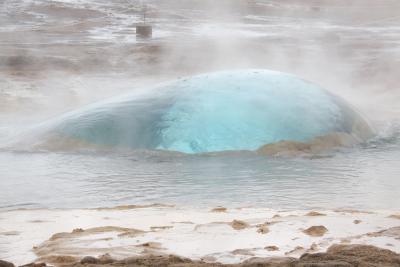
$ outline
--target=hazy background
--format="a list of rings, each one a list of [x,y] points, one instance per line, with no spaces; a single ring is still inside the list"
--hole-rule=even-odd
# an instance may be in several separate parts
[[[307,1],[279,0],[152,0],[147,1],[119,0],[115,1],[103,0],[0,0],[0,137],[11,134],[18,129],[92,102],[131,90],[143,90],[147,87],[165,80],[209,71],[242,68],[265,68],[293,73],[314,82],[346,99],[375,123],[392,125],[400,115],[400,95],[399,80],[400,58],[400,2],[396,0],[311,0]],[[142,22],[143,2],[147,5],[147,22],[153,26],[153,38],[149,40],[137,40],[135,36],[135,25]]]

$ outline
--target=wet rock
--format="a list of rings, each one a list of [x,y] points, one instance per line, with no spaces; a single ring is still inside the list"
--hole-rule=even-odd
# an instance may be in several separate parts
[[[151,255],[147,256],[135,257],[128,258],[122,261],[118,262],[118,266],[122,265],[141,266],[174,266],[174,264],[191,264],[192,262],[191,260],[173,255]],[[184,266],[186,265],[182,265],[180,266]],[[187,265],[185,266],[189,266],[191,265]]]
[[[33,262],[34,263],[30,263],[25,265],[19,266],[22,267],[43,267],[47,266],[46,263],[42,262],[37,263]]]
[[[315,237],[320,237],[324,235],[329,230],[324,226],[312,226],[305,230],[303,230],[303,234],[304,233],[310,236]]]
[[[93,267],[99,266],[100,267],[106,266],[111,267],[148,267],[152,266],[169,267],[255,267],[400,267],[400,255],[387,249],[381,249],[373,246],[363,245],[333,245],[324,253],[304,254],[298,259],[291,257],[269,257],[267,258],[253,257],[239,264],[228,264],[226,265],[214,262],[215,258],[211,258],[209,263],[202,261],[193,261],[189,259],[172,255],[152,255],[154,254],[128,258],[124,260],[106,263],[94,262],[95,258],[88,258],[88,263],[75,263],[62,265],[66,267],[76,267],[85,266],[82,264],[93,264]],[[246,252],[250,251],[238,249],[235,254],[240,255],[251,255]],[[12,265],[0,266],[1,267],[15,267]],[[45,267],[43,266],[37,266],[29,265],[29,267]]]
[[[115,262],[115,260],[107,253],[98,257],[98,260],[100,264],[109,264]]]
[[[302,262],[298,263],[295,265],[293,266],[300,267],[355,267],[355,266],[349,263],[343,261],[331,260],[323,260],[325,261],[307,262]]]
[[[381,249],[373,246],[365,245],[332,245],[326,253],[306,254],[303,255],[295,266],[328,266],[347,267],[364,266],[369,267],[388,266],[400,266],[400,255],[387,249]]]
[[[0,267],[15,267],[13,263],[1,260],[0,261]]]
[[[80,264],[95,264],[99,265],[110,264],[114,263],[115,261],[109,254],[106,254],[102,255],[97,258],[91,256],[87,256],[83,258],[80,262]]]
[[[74,263],[78,261],[78,258],[72,256],[66,255],[48,255],[50,256],[41,257],[38,259],[42,262],[48,263],[53,265],[62,264],[67,264]],[[35,267],[42,267],[40,266],[32,266]],[[43,263],[45,267],[47,265]]]
[[[91,256],[87,256],[83,258],[80,262],[82,264],[95,264],[99,262],[97,258]]]
[[[327,215],[319,212],[313,211],[312,211],[308,213],[304,216],[308,216],[312,217],[317,216],[325,216]]]
[[[246,267],[289,267],[296,266],[293,264],[297,261],[296,260],[295,258],[285,257],[273,257],[265,258],[253,257],[243,262],[243,263],[237,266]]]
[[[243,221],[238,220],[234,220],[229,224],[231,225],[233,229],[237,230],[241,230],[249,227],[249,224]]]

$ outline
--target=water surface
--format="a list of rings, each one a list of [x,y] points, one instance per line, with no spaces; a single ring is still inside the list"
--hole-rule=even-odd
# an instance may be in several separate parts
[[[396,201],[400,184],[400,171],[398,164],[400,157],[400,145],[396,139],[392,138],[345,150],[332,152],[325,156],[311,157],[278,158],[258,156],[247,153],[214,156],[174,155],[157,151],[141,151],[121,153],[82,152],[68,153],[44,152],[20,152],[6,151],[0,152],[0,187],[3,191],[0,195],[0,206],[5,209],[16,208],[67,208],[113,206],[122,204],[163,203],[177,204],[181,206],[211,206],[222,205],[233,207],[250,205],[281,209],[336,208],[344,207],[362,209],[400,209],[400,203]]]

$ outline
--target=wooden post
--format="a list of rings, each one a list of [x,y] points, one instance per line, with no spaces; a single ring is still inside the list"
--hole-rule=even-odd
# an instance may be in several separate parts
[[[150,25],[137,25],[136,28],[136,36],[142,38],[151,38],[152,36],[152,26]]]

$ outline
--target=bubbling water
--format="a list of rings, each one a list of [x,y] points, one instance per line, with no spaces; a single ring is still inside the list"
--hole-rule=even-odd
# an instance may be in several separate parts
[[[344,101],[313,84],[289,74],[266,70],[237,70],[211,73],[178,80],[149,90],[144,95],[131,94],[100,103],[69,113],[46,125],[46,135],[60,143],[76,143],[113,148],[144,149],[156,149],[189,153],[199,153],[244,150],[256,150],[266,144],[272,144],[283,140],[301,142],[310,142],[316,138],[334,133],[341,133],[351,136],[356,140],[364,140],[373,133],[365,120]]]

